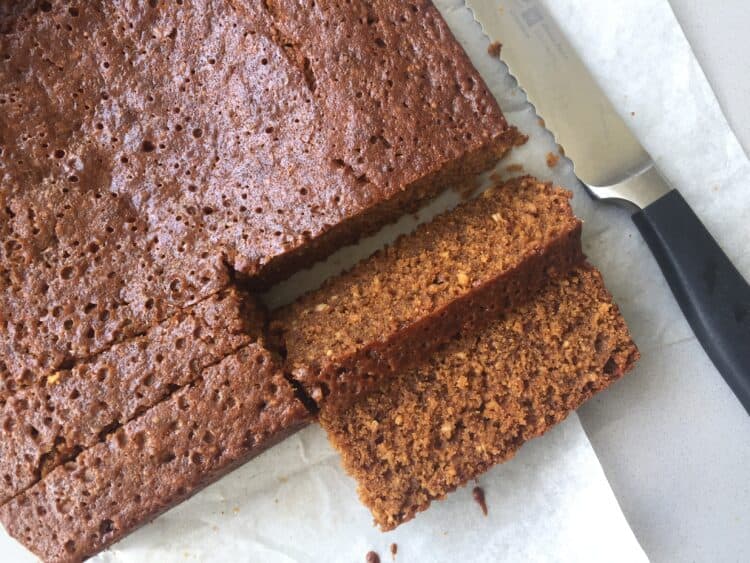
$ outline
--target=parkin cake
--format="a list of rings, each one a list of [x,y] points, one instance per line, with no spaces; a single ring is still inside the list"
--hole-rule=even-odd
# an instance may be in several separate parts
[[[489,167],[512,146],[518,136],[430,1],[319,2],[302,11],[294,1],[244,2],[221,0],[134,3],[119,0],[83,2],[19,2],[3,6],[0,40],[0,362],[0,395],[5,395],[124,341],[238,281],[259,286],[275,281],[393,219],[445,187]]]
[[[341,275],[331,278],[321,287],[273,314],[271,329],[286,354],[286,369],[323,408],[340,408],[381,384],[383,379],[423,360],[461,330],[476,329],[534,294],[549,276],[564,275],[581,259],[580,221],[573,216],[569,201],[571,193],[526,176],[498,186],[423,225]]]
[[[463,333],[414,370],[406,371],[343,412],[322,410],[320,420],[335,448],[341,453],[344,467],[357,480],[359,496],[383,531],[393,529],[447,494],[501,462],[511,458],[525,442],[544,433],[597,392],[603,390],[631,369],[639,354],[616,305],[605,288],[600,274],[589,265],[580,265],[572,274],[551,280],[532,300],[514,309],[481,331]]]

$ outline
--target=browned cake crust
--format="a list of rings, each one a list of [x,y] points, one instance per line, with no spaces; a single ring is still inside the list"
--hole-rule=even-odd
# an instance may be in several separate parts
[[[516,134],[431,2],[321,0],[302,10],[292,1],[243,2],[224,0],[191,0],[155,3],[99,0],[72,5],[61,2],[17,2],[3,8],[0,54],[0,376],[7,391],[19,381],[39,380],[77,359],[90,357],[228,286],[233,276],[260,283],[280,278],[396,216],[461,176],[487,168],[514,143]]]
[[[596,270],[583,265],[569,276],[551,281],[535,298],[479,333],[466,333],[414,370],[406,372],[343,413],[323,411],[320,420],[335,447],[341,452],[345,469],[357,479],[360,498],[371,510],[377,523],[384,531],[394,528],[445,495],[500,462],[511,458],[523,443],[542,434],[595,393],[610,385],[632,367],[639,354],[619,313]]]
[[[234,291],[227,291],[183,311],[137,338],[114,346],[94,359],[79,363],[70,370],[55,372],[44,382],[21,390],[0,405],[1,436],[0,447],[0,505],[31,485],[57,466],[74,457],[82,450],[94,445],[112,432],[183,386],[197,379],[205,369],[241,348],[260,339],[264,323],[264,314],[249,297]]]
[[[581,260],[580,222],[572,215],[568,192],[528,177],[517,179],[486,191],[480,198],[467,202],[398,240],[392,245],[274,314],[271,329],[286,351],[286,368],[311,397],[328,408],[340,408],[381,383],[383,377],[400,372],[428,355],[462,329],[478,328],[537,291],[549,275],[564,275]]]
[[[0,508],[0,519],[10,534],[45,561],[80,561],[106,547],[307,423],[308,413],[296,399],[270,354],[257,344],[251,344],[204,371],[201,378],[108,436],[105,442],[84,451],[76,459],[56,468],[39,482]]]

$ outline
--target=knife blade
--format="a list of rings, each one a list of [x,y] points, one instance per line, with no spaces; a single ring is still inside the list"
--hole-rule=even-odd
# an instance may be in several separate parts
[[[633,219],[659,264],[682,310],[703,347],[746,410],[750,413],[750,287],[684,199],[661,175],[650,156],[615,109],[540,0],[465,0],[489,40],[502,44],[501,57],[574,166],[575,173],[592,196],[598,199],[625,202],[636,209]]]

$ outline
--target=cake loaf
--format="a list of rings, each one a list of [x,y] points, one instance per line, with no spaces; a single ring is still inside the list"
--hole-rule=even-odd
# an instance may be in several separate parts
[[[419,227],[414,233],[401,237],[390,247],[361,262],[351,270],[326,282],[323,286],[273,314],[271,330],[285,352],[287,370],[320,405],[338,409],[380,384],[382,378],[403,370],[430,354],[441,344],[468,326],[478,327],[535,293],[549,275],[563,275],[581,259],[580,222],[572,215],[568,192],[525,176],[496,187]]]
[[[9,393],[75,361],[95,355],[227,287],[234,278],[262,286],[280,278],[389,221],[450,184],[489,167],[512,146],[518,136],[430,1],[322,1],[300,10],[297,2],[209,0],[150,2],[97,0],[73,5],[60,1],[3,3],[0,42],[0,355],[0,385]]]
[[[342,412],[322,411],[320,419],[334,446],[341,452],[345,469],[358,481],[358,493],[382,530],[390,530],[427,508],[432,500],[439,499],[493,466],[512,457],[523,443],[542,434],[595,393],[610,385],[632,367],[639,354],[619,313],[596,270],[584,265],[565,277],[550,280],[534,299],[516,308],[482,331],[462,334],[417,368],[390,380],[383,387]]]
[[[75,457],[83,450],[103,440],[118,428],[177,390],[199,378],[203,370],[252,343],[261,343],[265,312],[248,296],[230,289],[183,311],[137,338],[117,344],[94,359],[80,362],[70,369],[52,373],[45,382],[22,389],[0,405],[0,505],[27,488],[59,465]]]
[[[55,468],[41,480],[0,508],[0,519],[10,534],[46,562],[78,562],[98,552],[299,428],[308,421],[308,412],[297,400],[270,353],[257,344],[250,344],[203,372],[200,378],[107,436],[105,441],[80,453],[75,459]]]

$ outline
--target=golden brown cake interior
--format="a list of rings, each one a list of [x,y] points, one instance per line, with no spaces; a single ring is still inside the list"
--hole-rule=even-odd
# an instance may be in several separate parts
[[[445,495],[500,462],[511,458],[523,443],[544,433],[595,393],[607,387],[630,369],[639,355],[626,326],[604,285],[600,274],[590,266],[582,266],[568,276],[552,280],[534,299],[510,312],[481,332],[463,334],[415,369],[404,373],[344,412],[322,411],[320,420],[335,447],[340,451],[346,470],[357,479],[359,495],[383,531],[394,528]]]
[[[480,328],[507,309],[533,295],[549,276],[564,275],[581,259],[580,222],[574,217],[569,203],[570,193],[526,176],[489,189],[479,197],[445,213],[323,285],[273,315],[272,328],[285,350],[287,370],[319,404],[336,409],[381,384],[381,379],[398,372],[429,356],[440,344],[468,327]]]

